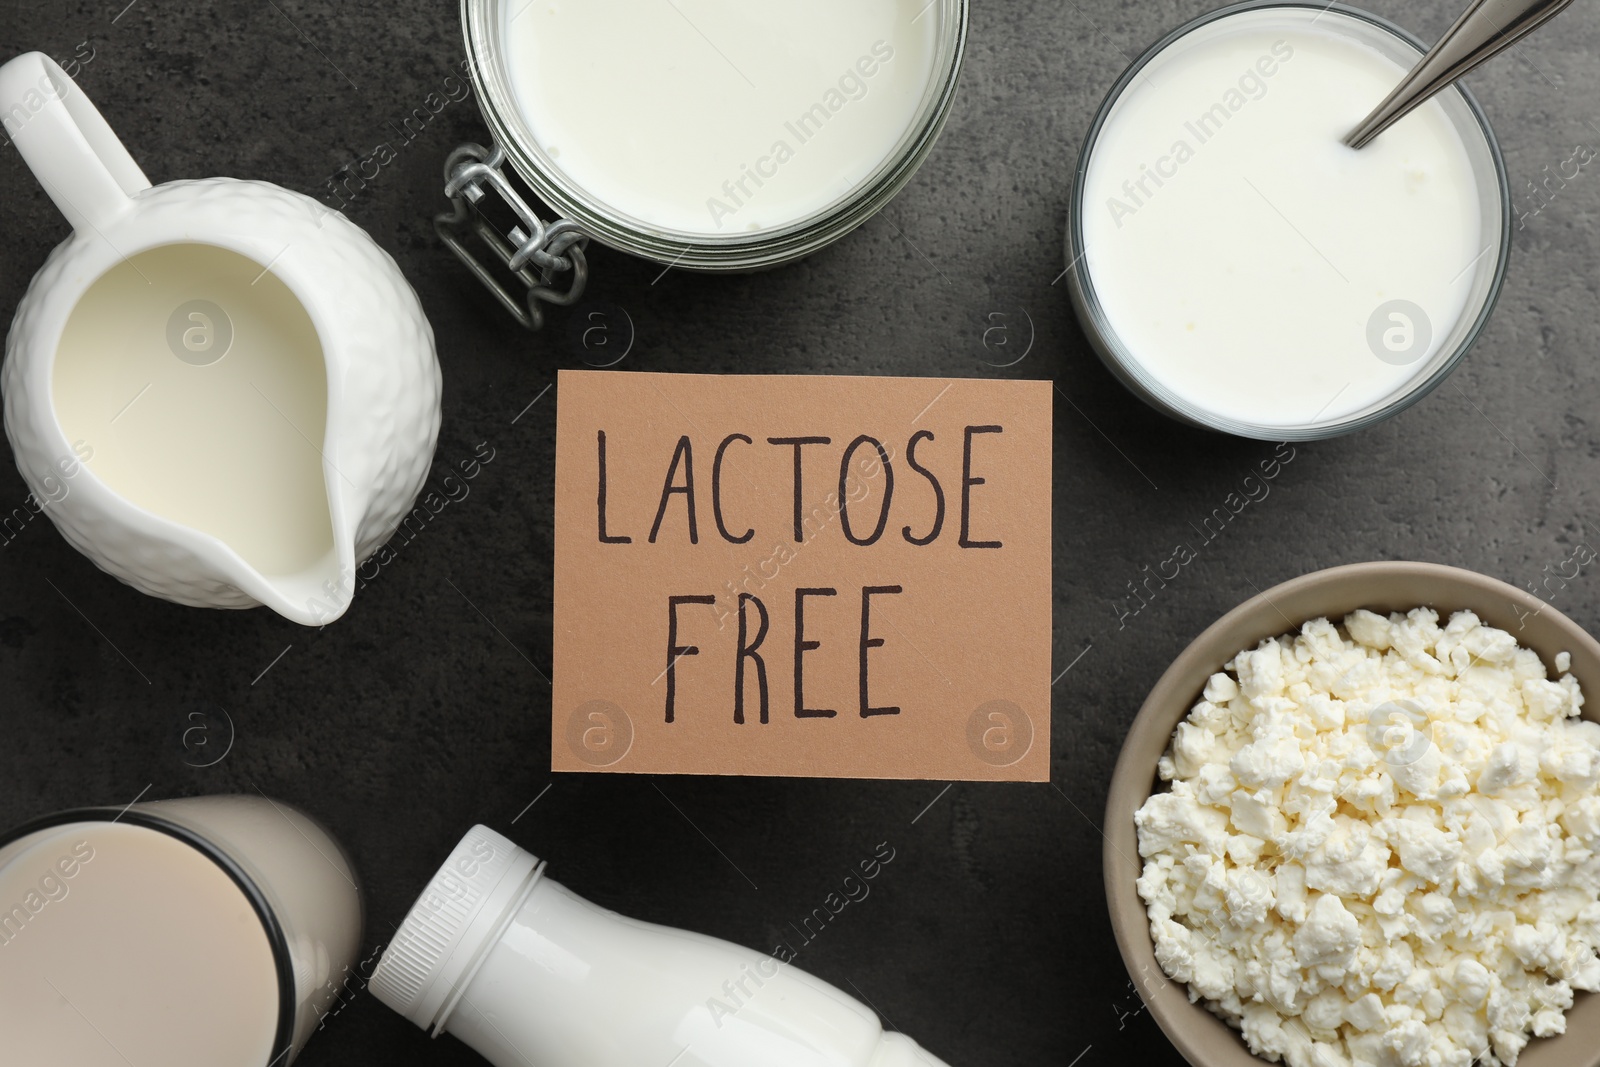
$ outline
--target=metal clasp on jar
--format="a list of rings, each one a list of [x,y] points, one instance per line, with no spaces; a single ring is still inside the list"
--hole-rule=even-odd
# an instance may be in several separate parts
[[[445,195],[451,199],[452,210],[435,216],[435,230],[450,249],[524,327],[536,331],[543,325],[543,304],[570,306],[581,297],[588,279],[585,251],[590,239],[578,224],[566,218],[544,223],[510,183],[501,169],[506,155],[498,143],[488,149],[471,142],[452,150],[445,164]],[[484,215],[479,203],[491,188],[510,207],[519,222],[505,235]],[[473,233],[493,251],[502,264],[526,287],[520,296],[474,253],[467,240]],[[564,289],[553,285],[559,275],[571,273]]]

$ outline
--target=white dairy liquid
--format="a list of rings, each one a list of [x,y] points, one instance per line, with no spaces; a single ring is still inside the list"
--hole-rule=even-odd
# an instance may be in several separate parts
[[[1427,103],[1358,153],[1340,140],[1402,78],[1404,68],[1352,35],[1349,16],[1290,8],[1242,13],[1190,33],[1154,58],[1115,104],[1092,150],[1085,183],[1082,261],[1112,327],[1144,370],[1190,405],[1226,418],[1272,428],[1337,419],[1393,395],[1417,377],[1466,310],[1477,267],[1493,266],[1494,253],[1485,249],[1480,198],[1497,194],[1479,186],[1460,136],[1437,100]],[[1429,343],[1408,312],[1396,320],[1379,308],[1393,300],[1410,301],[1427,315]],[[1369,324],[1381,317],[1390,359],[1380,358],[1369,344]]]
[[[768,955],[700,934],[634,920],[599,907],[543,875],[537,860],[500,835],[479,825],[467,833],[397,931],[368,986],[374,996],[424,1028],[453,1033],[497,1067],[947,1067],[905,1035],[885,1032],[873,1009],[803,970],[794,962],[808,939],[828,921],[824,906],[791,930],[782,930],[783,943]],[[846,881],[865,900],[882,865],[861,861]],[[895,852],[885,843],[874,854],[889,863]]]
[[[270,1057],[278,1014],[279,994],[272,953],[260,921],[242,892],[212,860],[167,834],[124,824],[86,822],[43,834],[0,871],[0,1062],[19,1065],[66,1064],[76,1067],[126,1067],[130,1064],[170,1067],[264,1067]]]
[[[52,381],[55,412],[68,440],[75,443],[93,473],[129,502],[220,539],[268,577],[301,573],[335,551],[321,456],[327,404],[326,371],[319,339],[304,308],[280,279],[249,258],[214,246],[182,243],[145,251],[114,267],[90,286],[71,313],[57,348]]]
[[[525,120],[548,159],[588,195],[652,227],[698,234],[732,235],[769,229],[804,218],[849,195],[886,160],[909,129],[930,81],[938,16],[923,0],[765,0],[755,5],[728,0],[508,0],[502,6],[506,70]]]

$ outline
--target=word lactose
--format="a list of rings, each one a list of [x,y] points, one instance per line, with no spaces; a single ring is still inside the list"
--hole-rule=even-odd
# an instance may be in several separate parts
[[[765,446],[790,451],[792,460],[793,541],[800,544],[806,540],[807,463],[827,462],[823,475],[829,479],[828,505],[837,508],[841,533],[851,544],[864,547],[878,543],[889,530],[896,489],[896,471],[889,451],[879,439],[863,433],[848,443],[838,455],[836,489],[833,481],[835,466],[818,452],[834,443],[829,436],[765,437]],[[658,505],[646,541],[657,544],[675,499],[680,497],[688,543],[700,544],[701,508],[693,443],[688,435],[680,437],[667,463]],[[761,447],[749,434],[733,433],[723,437],[714,450],[709,477],[710,512],[718,535],[729,544],[744,544],[758,536],[755,527],[730,518],[725,506],[725,470],[738,462],[739,453]],[[904,451],[905,466],[919,478],[917,490],[933,503],[934,515],[926,530],[915,533],[909,524],[902,527],[898,535],[911,545],[924,546],[936,541],[944,531],[946,512],[945,482],[916,456],[919,445],[936,440],[933,432],[924,430],[911,434]],[[1001,425],[969,425],[964,427],[959,488],[958,545],[964,549],[1000,549],[1002,541],[975,539],[972,529],[973,490],[987,481],[974,473],[975,438],[1005,432]],[[598,467],[597,534],[600,544],[632,544],[634,534],[613,532],[608,515],[607,433],[597,430]],[[852,463],[869,479],[883,478],[876,516],[852,515],[848,505],[864,500],[860,480],[852,475]]]

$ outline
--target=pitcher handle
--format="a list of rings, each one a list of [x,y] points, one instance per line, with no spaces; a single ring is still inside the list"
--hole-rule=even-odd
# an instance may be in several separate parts
[[[21,54],[0,67],[0,120],[29,167],[75,230],[98,232],[129,209],[132,197],[152,185],[93,103],[56,62],[39,51]]]

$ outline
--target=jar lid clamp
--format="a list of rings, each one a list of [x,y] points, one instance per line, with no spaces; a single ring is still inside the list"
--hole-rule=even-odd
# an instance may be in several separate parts
[[[438,235],[461,261],[526,329],[539,330],[543,324],[543,303],[568,307],[581,297],[588,279],[585,252],[589,239],[578,223],[564,218],[546,224],[513,187],[501,169],[506,155],[498,143],[487,149],[475,143],[465,143],[450,153],[445,164],[445,194],[451,201],[453,210],[437,215],[433,224]],[[513,210],[519,222],[504,236],[484,214],[479,203],[491,189]],[[527,289],[520,296],[476,256],[467,241],[475,234]],[[564,290],[551,285],[557,275],[570,272],[572,277]]]

